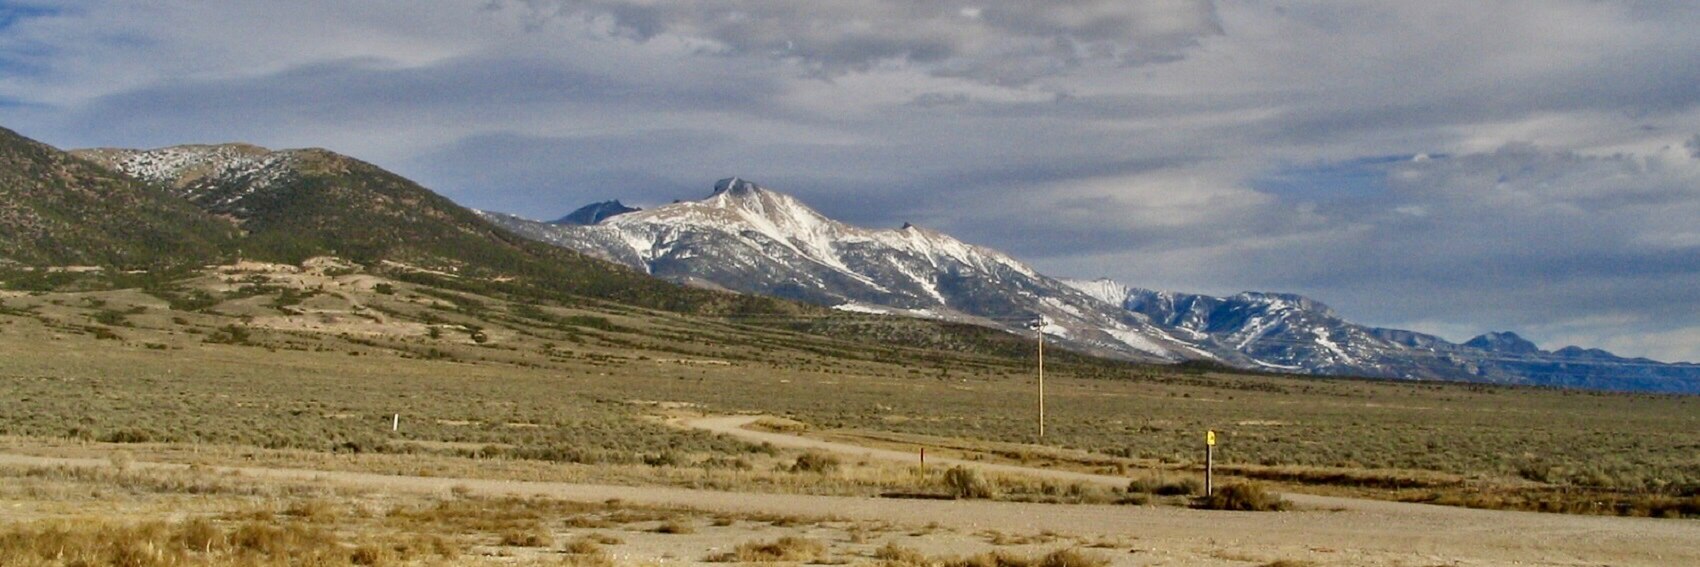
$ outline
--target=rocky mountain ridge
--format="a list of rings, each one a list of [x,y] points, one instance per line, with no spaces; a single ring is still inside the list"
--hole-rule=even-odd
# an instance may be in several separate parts
[[[196,265],[215,258],[233,241],[236,231],[228,224],[204,215],[194,207],[159,189],[0,127],[0,265],[108,265],[136,268],[170,265]]]
[[[1601,350],[1572,347],[1547,352],[1511,333],[1488,334],[1460,344],[1422,333],[1352,324],[1322,302],[1294,294],[1249,292],[1223,297],[1140,289],[1109,280],[1071,280],[1048,277],[1006,254],[909,224],[897,229],[867,229],[832,220],[790,196],[736,177],[718,182],[709,197],[609,216],[589,225],[548,224],[497,213],[480,213],[516,233],[639,269],[661,278],[702,286],[797,299],[840,309],[966,321],[1026,333],[1033,320],[1043,320],[1044,333],[1069,347],[1101,355],[1161,362],[1202,361],[1268,372],[1669,391],[1700,391],[1700,366],[1621,358]]]
[[[1212,356],[1210,352],[1162,332],[1137,314],[1106,308],[1099,301],[1000,252],[962,242],[942,233],[912,225],[894,229],[864,229],[828,218],[792,197],[736,177],[719,181],[708,198],[617,215],[590,226],[548,224],[497,213],[482,213],[490,220],[517,233],[639,269],[661,278],[685,283],[790,298],[851,311],[889,313],[985,324],[1018,331],[1041,317],[1047,333],[1078,350],[1140,360],[1174,362]]]
[[[245,144],[177,146],[146,150],[104,148],[71,152],[78,159],[131,178],[200,209],[205,218],[222,220],[242,233],[225,253],[239,257],[295,264],[314,256],[331,255],[446,285],[468,285],[555,297],[564,294],[654,308],[694,312],[794,310],[795,306],[767,298],[687,290],[569,250],[522,238],[487,222],[482,216],[410,180],[369,163],[321,148],[273,150]]]
[[[1069,282],[1110,303],[1151,318],[1154,324],[1186,336],[1209,337],[1250,357],[1258,365],[1270,369],[1328,375],[1352,375],[1414,379],[1440,379],[1576,387],[1692,392],[1700,383],[1700,365],[1619,357],[1603,350],[1570,346],[1548,351],[1511,332],[1488,333],[1460,343],[1418,332],[1358,325],[1344,319],[1325,304],[1291,294],[1247,292],[1225,297],[1155,291],[1129,287],[1107,280]]]

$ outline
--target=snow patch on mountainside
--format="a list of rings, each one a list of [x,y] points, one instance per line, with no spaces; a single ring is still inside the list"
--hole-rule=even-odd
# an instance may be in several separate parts
[[[1079,308],[1068,304],[1056,297],[1042,297],[1039,299],[1042,304],[1077,318],[1085,318],[1086,316]]]
[[[1105,332],[1119,341],[1135,349],[1157,356],[1165,358],[1186,358],[1176,356],[1174,352],[1159,345],[1146,336],[1130,329],[1122,328],[1106,328]]]
[[[1305,371],[1304,367],[1297,365],[1285,365],[1272,363],[1254,358],[1250,361],[1261,367],[1285,371]]]
[[[852,302],[834,306],[833,309],[848,312],[876,314],[892,314],[895,310],[886,307],[880,306],[869,305]]]
[[[875,231],[870,234],[872,238],[890,247],[912,250],[924,257],[932,260],[934,267],[946,267],[946,263],[940,260],[948,260],[987,273],[996,273],[1001,267],[1030,278],[1041,277],[1038,273],[1015,259],[996,251],[968,244],[944,234],[911,225],[907,225],[897,230]]]
[[[229,206],[249,196],[268,190],[294,173],[297,166],[296,151],[271,151],[261,147],[243,144],[188,145],[149,150],[100,149],[79,151],[79,155],[143,180],[168,186],[185,198],[212,209]],[[241,180],[243,187],[241,191],[218,193],[208,192],[217,185]]]
[[[1337,344],[1330,339],[1328,329],[1320,327],[1314,327],[1309,330],[1315,337],[1316,343],[1337,356],[1337,362],[1343,364],[1353,364],[1357,361]]]
[[[917,318],[939,320],[950,320],[963,321],[971,318],[956,314],[947,314],[931,309],[906,309],[852,302],[833,306],[832,309],[846,312],[882,315],[893,315]]]
[[[634,254],[646,262],[637,267],[649,271],[647,261],[654,258],[656,250],[662,246],[654,238],[646,238],[643,234],[632,232],[609,232],[621,242]]]
[[[1122,306],[1132,291],[1129,287],[1107,278],[1102,278],[1091,280],[1083,280],[1063,278],[1060,281],[1081,292],[1102,302],[1116,306]]]
[[[1071,333],[1069,328],[1063,326],[1050,321],[1046,321],[1041,324],[1039,329],[1043,334],[1065,339],[1071,338]]]
[[[1234,342],[1234,349],[1244,351],[1252,342],[1261,338],[1277,322],[1264,318],[1253,318],[1245,328],[1228,336],[1228,339]]]

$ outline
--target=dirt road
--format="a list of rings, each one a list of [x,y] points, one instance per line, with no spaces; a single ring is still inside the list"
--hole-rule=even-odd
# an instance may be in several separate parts
[[[1599,517],[1482,510],[1370,500],[1291,494],[1284,496],[1307,511],[1272,514],[1211,512],[1169,508],[1089,507],[1012,505],[1035,528],[1074,532],[1096,528],[1105,533],[1132,533],[1159,547],[1173,543],[1185,547],[1218,544],[1257,549],[1306,548],[1360,554],[1360,559],[1405,557],[1393,564],[1411,560],[1457,564],[1498,563],[1572,565],[1700,565],[1700,521]],[[745,428],[760,416],[717,416],[684,420],[681,424],[782,447],[820,450],[866,458],[910,462],[918,458],[914,453],[865,447]],[[961,464],[993,471],[1124,486],[1128,478],[930,457],[927,462],[947,466]]]
[[[938,526],[968,532],[992,530],[1015,534],[1048,531],[1069,535],[1131,538],[1136,548],[1113,558],[1117,565],[1257,565],[1278,559],[1301,559],[1329,565],[1700,565],[1700,522],[1532,514],[1355,501],[1343,511],[1307,511],[1276,513],[1214,512],[1165,507],[1058,505],[973,501],[936,501],[723,492],[662,487],[640,487],[407,476],[278,468],[234,468],[242,474],[258,478],[309,480],[380,490],[446,493],[458,485],[478,494],[540,496],[591,502],[617,498],[631,503],[741,513],[771,513]],[[0,464],[109,466],[106,460],[0,455]],[[827,445],[818,448],[876,455],[861,449]],[[702,424],[719,428],[738,423],[734,420]],[[135,466],[177,467],[142,463]],[[731,432],[741,436],[757,432]]]
[[[720,433],[756,443],[769,443],[777,447],[819,450],[855,457],[898,462],[917,463],[919,457],[918,453],[876,448],[746,428],[763,417],[750,415],[735,415],[692,418],[676,421],[679,425]],[[930,456],[927,463],[942,466],[966,465],[986,471],[1016,474],[1074,482],[1091,482],[1109,486],[1124,487],[1130,482],[1128,477],[1096,474]],[[1301,507],[1317,509],[1340,509],[1358,511],[1377,510],[1385,512],[1411,514],[1438,508],[1444,510],[1449,508],[1382,501],[1297,494],[1286,494],[1285,498]]]

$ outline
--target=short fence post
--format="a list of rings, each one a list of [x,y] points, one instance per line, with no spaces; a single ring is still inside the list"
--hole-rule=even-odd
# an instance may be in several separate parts
[[[1208,430],[1206,438],[1206,466],[1204,487],[1207,498],[1213,495],[1213,452],[1216,441],[1216,433],[1212,430]]]

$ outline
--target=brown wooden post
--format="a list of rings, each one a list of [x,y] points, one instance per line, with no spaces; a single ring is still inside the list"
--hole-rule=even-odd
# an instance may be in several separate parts
[[[1044,356],[1044,342],[1043,323],[1041,323],[1038,332],[1037,370],[1038,380],[1038,441],[1043,444],[1045,428],[1044,375]]]

